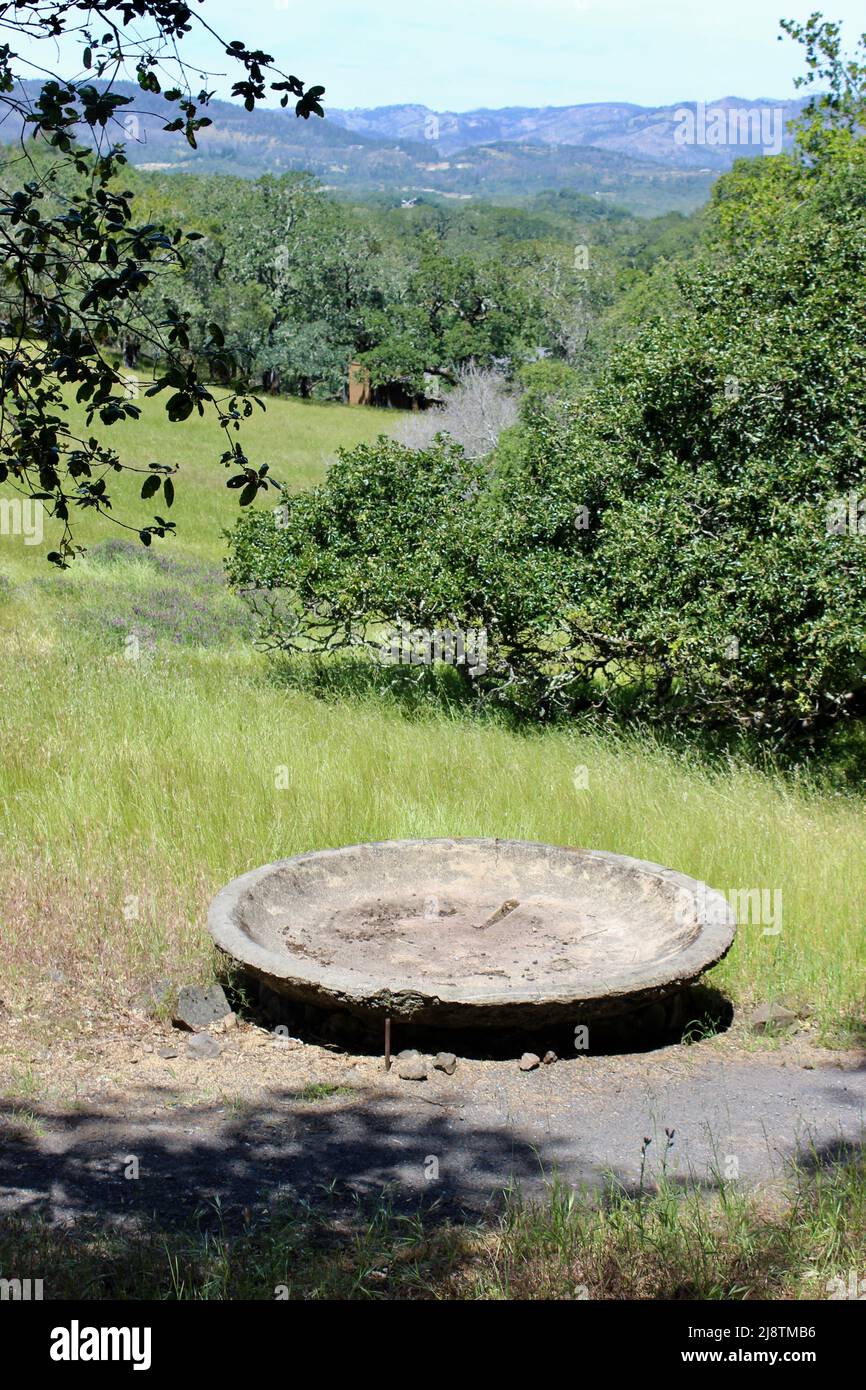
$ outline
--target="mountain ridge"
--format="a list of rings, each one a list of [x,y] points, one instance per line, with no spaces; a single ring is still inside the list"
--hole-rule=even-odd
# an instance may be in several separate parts
[[[707,200],[713,180],[741,155],[759,156],[762,144],[741,142],[717,144],[676,140],[677,123],[687,110],[700,117],[698,104],[652,108],[626,102],[592,103],[563,107],[511,107],[462,113],[438,113],[421,104],[330,111],[324,120],[298,121],[291,111],[264,106],[249,113],[239,104],[214,99],[207,110],[214,124],[199,131],[197,151],[163,129],[170,112],[161,97],[120,81],[112,87],[132,100],[109,130],[110,139],[125,141],[130,162],[145,171],[229,174],[247,178],[307,170],[336,196],[410,202],[420,199],[477,200],[517,203],[543,192],[568,189],[643,216],[673,211],[690,212]],[[771,118],[776,125],[797,112],[804,100],[785,104],[728,97],[706,105],[703,113],[753,113],[752,134]],[[39,82],[22,84],[29,95],[36,95]],[[3,134],[12,141],[19,133],[10,127]]]
[[[425,141],[445,155],[482,144],[506,141],[595,147],[658,160],[680,166],[728,168],[737,156],[759,154],[762,140],[727,142],[717,145],[678,143],[675,137],[679,113],[698,110],[699,102],[685,101],[654,107],[615,101],[571,104],[567,106],[480,108],[465,112],[437,111],[422,104],[396,104],[371,108],[334,108],[329,118],[346,129],[371,138]],[[792,142],[784,127],[799,114],[807,98],[784,100],[769,98],[748,99],[731,95],[701,103],[705,111],[740,112],[746,117],[750,135],[755,133],[754,112],[772,119],[781,132],[783,148]]]

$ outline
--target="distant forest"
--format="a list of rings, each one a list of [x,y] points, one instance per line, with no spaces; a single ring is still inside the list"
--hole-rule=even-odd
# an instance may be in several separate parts
[[[168,303],[185,317],[192,351],[203,349],[215,320],[241,377],[258,391],[326,400],[345,399],[349,363],[361,363],[373,387],[397,387],[405,400],[453,386],[465,365],[497,366],[511,376],[530,362],[552,358],[591,376],[613,342],[627,337],[650,311],[661,308],[673,290],[673,266],[697,243],[702,221],[701,213],[642,219],[572,191],[543,193],[519,208],[418,199],[396,208],[385,199],[353,204],[332,197],[310,175],[295,173],[250,180],[231,176],[145,172],[126,167],[117,182],[133,192],[137,223],[188,227],[199,237],[187,247],[183,269],[168,257],[112,344],[130,370],[153,371],[161,350],[153,341],[153,323],[165,320]],[[1,178],[10,190],[21,175],[10,147]],[[2,307],[7,320],[15,310],[11,299]]]

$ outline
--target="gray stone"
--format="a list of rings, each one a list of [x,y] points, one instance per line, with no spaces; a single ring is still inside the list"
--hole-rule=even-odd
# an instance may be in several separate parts
[[[428,1077],[428,1065],[419,1054],[410,1055],[398,1057],[397,1064],[397,1073],[400,1078],[406,1080],[425,1081]]]
[[[559,1060],[557,1055],[553,1050],[549,1050],[543,1055],[542,1061],[544,1065],[550,1065]]]
[[[159,1048],[157,1055],[161,1058],[165,1060],[176,1058],[178,1055],[178,1050],[173,1047],[165,1047],[160,1049]]]
[[[524,1072],[536,1069],[540,1064],[540,1058],[535,1053],[525,1052],[520,1059],[519,1064],[519,1069]]]
[[[188,1055],[198,1060],[211,1060],[221,1055],[222,1047],[216,1039],[207,1033],[197,1033],[187,1041],[187,1051]]]
[[[211,904],[207,927],[218,946],[295,1004],[345,1013],[380,1028],[384,1017],[437,1027],[542,1027],[607,1018],[614,1002],[622,1014],[674,994],[724,957],[733,940],[737,924],[724,896],[693,879],[657,865],[610,853],[508,840],[440,838],[377,843],[310,852],[252,870],[224,887]],[[425,905],[432,897],[439,907],[435,919],[425,915]],[[391,960],[396,950],[403,964],[396,971]]]
[[[336,1010],[328,1013],[324,1019],[314,1011],[313,1016],[309,1021],[315,1032],[336,1043],[343,1048],[349,1048],[365,1040],[365,1030],[362,1021],[343,1010]]]
[[[221,986],[214,984],[204,989],[198,986],[184,987],[179,991],[176,1005],[174,1009],[172,1021],[175,1026],[196,1032],[222,1020],[232,1012]]]
[[[799,1021],[796,1013],[782,1005],[764,1003],[753,1010],[749,1016],[749,1021],[752,1031],[759,1033],[763,1033],[769,1030],[787,1030],[791,1028]]]
[[[786,1008],[796,1013],[798,1020],[805,1022],[813,1018],[814,1010],[807,1004],[802,1004],[793,997],[782,996],[778,1002]]]
[[[176,986],[171,980],[164,978],[158,978],[145,982],[139,991],[130,997],[129,1004],[134,1011],[151,1018],[156,1017],[164,1009],[168,1009],[172,1006],[176,993]]]
[[[433,1058],[433,1065],[435,1069],[451,1075],[455,1072],[457,1065],[457,1058],[454,1053],[446,1052],[440,1052]]]

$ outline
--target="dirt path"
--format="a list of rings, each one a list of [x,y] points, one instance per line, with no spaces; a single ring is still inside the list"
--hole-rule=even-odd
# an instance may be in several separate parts
[[[448,1207],[481,1208],[513,1179],[532,1192],[556,1169],[567,1183],[600,1185],[611,1173],[629,1188],[639,1181],[642,1140],[651,1137],[646,1173],[656,1173],[669,1129],[675,1132],[666,1167],[676,1179],[712,1186],[719,1173],[751,1186],[775,1183],[795,1157],[807,1165],[824,1164],[862,1144],[866,1130],[866,1059],[860,1054],[827,1052],[800,1038],[768,1050],[732,1033],[697,1044],[619,1057],[575,1057],[522,1074],[514,1061],[461,1061],[453,1077],[434,1071],[427,1082],[401,1081],[377,1059],[345,1056],[317,1046],[281,1047],[263,1030],[244,1025],[222,1039],[223,1053],[207,1062],[187,1058],[183,1036],[140,1023],[130,1032],[91,1037],[85,1044],[32,1053],[0,1080],[0,1211],[41,1211],[55,1220],[96,1213],[108,1219],[155,1213],[164,1221],[182,1220],[215,1195],[227,1213],[268,1204],[284,1192],[310,1196],[334,1183],[364,1193],[391,1185],[396,1203],[438,1198]],[[159,1057],[174,1046],[178,1057]]]

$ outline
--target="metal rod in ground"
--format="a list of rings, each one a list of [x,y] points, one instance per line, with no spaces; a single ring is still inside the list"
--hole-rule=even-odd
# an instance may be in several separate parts
[[[385,1064],[386,1073],[391,1067],[391,1020],[390,1016],[386,1016],[384,1026]]]

